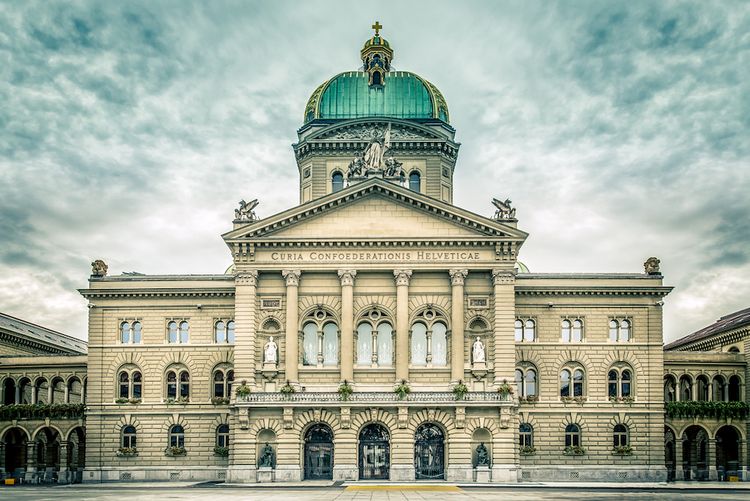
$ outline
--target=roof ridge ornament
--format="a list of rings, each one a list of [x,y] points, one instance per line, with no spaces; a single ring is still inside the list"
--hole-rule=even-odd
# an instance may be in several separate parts
[[[244,199],[239,202],[239,208],[235,210],[235,222],[247,222],[260,220],[259,219],[254,211],[254,210],[259,204],[258,198],[246,203]]]
[[[516,209],[512,206],[512,202],[510,199],[506,199],[504,202],[496,198],[493,198],[492,203],[497,209],[494,215],[494,219],[498,221],[516,221]]]

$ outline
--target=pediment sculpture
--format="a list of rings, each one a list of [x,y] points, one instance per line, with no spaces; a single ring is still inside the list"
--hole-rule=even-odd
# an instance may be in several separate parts
[[[373,176],[378,176],[392,181],[403,182],[401,168],[403,164],[395,159],[392,155],[387,155],[391,147],[391,129],[390,124],[385,130],[382,137],[375,137],[371,139],[369,144],[361,153],[350,162],[347,172],[347,178],[350,183],[361,181]]]
[[[381,138],[385,133],[387,129],[391,129],[391,138],[398,140],[412,140],[435,139],[438,137],[425,134],[421,134],[417,132],[398,125],[391,128],[390,124],[386,126],[385,124],[358,124],[335,130],[329,133],[324,133],[319,139],[369,140]]]

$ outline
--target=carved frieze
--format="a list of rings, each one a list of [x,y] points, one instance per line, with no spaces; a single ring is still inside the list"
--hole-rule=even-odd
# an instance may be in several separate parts
[[[381,123],[375,124],[359,124],[353,125],[343,128],[339,128],[314,139],[366,140],[367,141],[382,137],[387,129],[388,124]],[[417,130],[408,128],[398,124],[391,124],[391,138],[395,140],[413,140],[436,139],[435,136],[429,135]]]

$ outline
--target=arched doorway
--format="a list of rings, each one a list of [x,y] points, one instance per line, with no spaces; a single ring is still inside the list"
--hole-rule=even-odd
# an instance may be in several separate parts
[[[27,462],[26,448],[27,437],[26,433],[20,428],[11,428],[5,434],[3,440],[5,447],[5,470],[11,478],[23,478]]]
[[[676,441],[674,432],[669,427],[665,427],[665,464],[667,471],[667,481],[670,482],[675,480],[676,468],[676,457],[675,455],[676,451],[675,447]]]
[[[333,437],[333,433],[330,427],[321,423],[312,425],[305,434],[304,455],[304,478],[307,480],[319,480],[326,479],[331,480],[333,471],[333,454],[334,450]]]
[[[707,449],[708,436],[705,430],[701,426],[694,425],[687,428],[682,435],[682,464],[685,480],[708,480]]]
[[[441,429],[436,425],[432,423],[425,423],[418,427],[415,434],[415,477],[417,480],[424,479],[445,479],[445,452],[444,435]]]
[[[39,482],[56,482],[60,466],[60,434],[54,429],[49,427],[45,427],[36,434],[36,462]]]
[[[69,444],[67,449],[69,470],[71,483],[80,483],[82,480],[83,470],[85,467],[85,430],[81,427],[76,427],[69,433]]]
[[[389,432],[382,424],[372,423],[363,428],[359,435],[359,477],[362,480],[381,479],[388,479],[390,462]]]
[[[730,476],[738,476],[739,464],[739,450],[740,436],[736,429],[732,426],[723,426],[716,434],[716,463],[718,474],[720,480],[728,480]]]

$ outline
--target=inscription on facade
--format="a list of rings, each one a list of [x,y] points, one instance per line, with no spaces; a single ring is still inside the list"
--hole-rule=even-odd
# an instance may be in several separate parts
[[[332,263],[357,261],[366,263],[379,262],[408,261],[447,262],[469,262],[478,261],[488,258],[478,251],[362,251],[358,252],[346,251],[296,251],[288,252],[276,251],[269,254],[271,262],[313,262]]]

